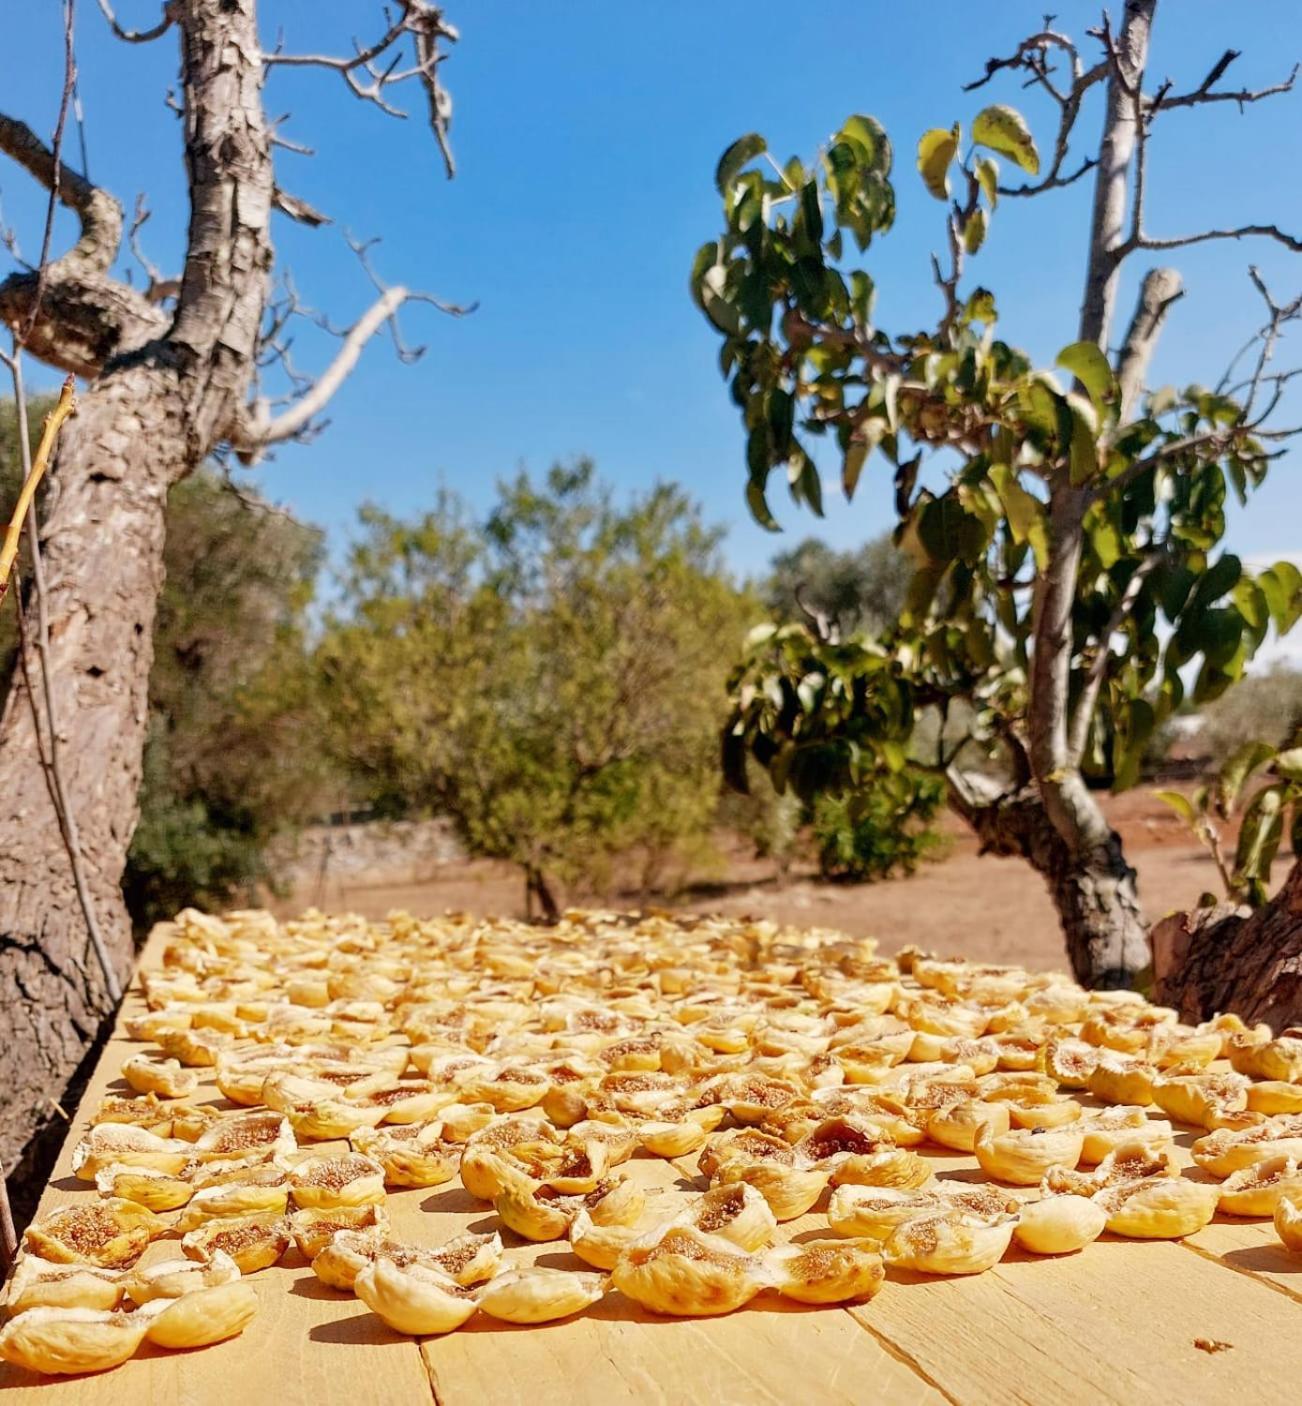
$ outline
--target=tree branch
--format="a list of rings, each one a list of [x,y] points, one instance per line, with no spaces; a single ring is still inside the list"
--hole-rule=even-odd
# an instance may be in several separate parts
[[[1117,377],[1120,394],[1119,423],[1125,425],[1132,417],[1134,408],[1143,389],[1149,366],[1169,310],[1183,295],[1180,274],[1174,269],[1157,268],[1149,271],[1145,276],[1130,325],[1118,356]]]
[[[430,124],[441,152],[448,178],[455,176],[455,163],[447,137],[452,113],[452,100],[439,81],[438,69],[445,56],[439,42],[455,42],[459,37],[457,29],[445,20],[442,9],[428,0],[398,0],[398,12],[378,39],[366,47],[355,43],[355,53],[345,56],[322,54],[285,54],[278,49],[263,56],[264,67],[286,66],[323,68],[339,73],[354,96],[374,104],[388,115],[404,118],[408,115],[388,101],[389,90],[416,78],[426,93]],[[416,62],[410,67],[400,69],[402,40],[410,36]]]
[[[176,17],[175,5],[169,0],[163,7],[163,13],[159,23],[149,30],[137,31],[124,28],[118,21],[109,0],[98,0],[99,9],[108,23],[114,36],[125,42],[134,43],[148,43],[160,37],[171,27]]]
[[[1208,230],[1190,235],[1157,238],[1146,235],[1133,236],[1117,252],[1118,257],[1123,257],[1138,249],[1158,251],[1175,249],[1214,240],[1260,237],[1272,239],[1294,252],[1302,252],[1302,239],[1287,233],[1274,224],[1249,224],[1238,227]]]
[[[304,436],[310,430],[312,421],[323,410],[357,364],[364,347],[382,326],[389,323],[400,359],[416,360],[425,349],[409,349],[403,344],[396,323],[396,313],[407,302],[425,302],[452,316],[462,316],[474,310],[474,305],[463,307],[444,302],[430,295],[401,286],[385,287],[379,281],[365,256],[367,247],[349,240],[367,272],[380,291],[380,298],[350,327],[341,332],[342,344],[330,366],[314,382],[290,373],[303,382],[302,390],[283,413],[274,417],[269,414],[270,401],[260,398],[247,408],[229,438],[242,462],[253,463],[269,445]]]
[[[1256,90],[1243,89],[1235,91],[1212,92],[1212,88],[1232,63],[1241,56],[1240,51],[1226,50],[1197,89],[1187,93],[1165,98],[1161,105],[1165,109],[1189,107],[1218,102],[1235,102],[1241,106],[1291,91],[1294,86],[1299,70],[1299,65],[1295,63],[1287,78],[1278,83]]]
[[[1132,574],[1099,638],[1096,652],[1092,660],[1070,721],[1068,746],[1071,766],[1078,766],[1085,749],[1091,720],[1110,657],[1110,641],[1121,628],[1139,596],[1144,582],[1166,556],[1166,548],[1164,544],[1146,556]]]
[[[71,250],[46,265],[39,314],[24,338],[28,350],[39,359],[63,371],[87,377],[96,375],[107,359],[129,345],[140,345],[166,331],[168,318],[141,295],[107,273],[119,252],[123,229],[122,209],[113,197],[61,162],[25,123],[0,112],[0,151],[14,160],[79,217],[81,235]],[[39,274],[21,270],[0,282],[0,322],[25,328],[38,299]]]

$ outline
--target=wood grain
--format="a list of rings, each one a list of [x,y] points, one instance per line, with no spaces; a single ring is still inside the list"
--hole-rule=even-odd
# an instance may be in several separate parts
[[[1047,1260],[1014,1252],[992,1271],[969,1279],[938,1279],[893,1272],[876,1299],[850,1309],[806,1309],[763,1295],[740,1313],[712,1320],[659,1320],[614,1292],[578,1318],[543,1327],[516,1328],[479,1315],[455,1334],[420,1342],[390,1333],[357,1299],[325,1289],[298,1255],[252,1278],[261,1311],[240,1339],[188,1354],[147,1350],[114,1372],[76,1379],[41,1379],[0,1364],[0,1406],[173,1403],[190,1406],[362,1406],[376,1403],[461,1406],[520,1401],[532,1406],[618,1406],[622,1403],[875,1403],[932,1406],[945,1402],[1091,1403],[1280,1401],[1294,1398],[1302,1375],[1302,1258],[1283,1251],[1268,1222],[1221,1218],[1185,1243],[1145,1243],[1105,1237],[1082,1254]],[[456,1184],[390,1194],[387,1205],[397,1238],[434,1246],[465,1230],[498,1229],[495,1216]],[[104,1093],[117,1088],[121,1061],[141,1047],[116,1036],[107,1045],[41,1205],[42,1215],[88,1191],[70,1176],[70,1151]],[[699,1187],[691,1163],[638,1157],[625,1168],[648,1194],[647,1221],[669,1215]],[[564,1244],[530,1245],[507,1233],[503,1236],[511,1262],[580,1268]],[[971,1158],[921,1148],[939,1178],[973,1179]],[[824,1213],[815,1211],[780,1228],[783,1240],[828,1234]],[[175,1256],[174,1241],[151,1245],[146,1262]],[[1232,1344],[1213,1354],[1194,1346],[1198,1339]],[[221,1099],[208,1080],[198,1098]],[[1184,1132],[1180,1156],[1186,1161],[1191,1134]],[[142,1008],[133,993],[124,1014]]]

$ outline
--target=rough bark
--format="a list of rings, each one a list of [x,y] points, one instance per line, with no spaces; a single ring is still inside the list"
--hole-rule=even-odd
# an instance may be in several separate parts
[[[60,174],[61,196],[83,220],[80,244],[50,266],[30,349],[44,360],[94,377],[56,457],[43,529],[52,670],[61,727],[60,749],[70,801],[78,818],[92,895],[114,962],[124,974],[131,959],[131,932],[119,885],[136,819],[155,608],[163,574],[164,510],[168,489],[218,445],[246,400],[272,256],[268,228],[273,178],[261,101],[261,65],[253,0],[175,0],[185,111],[185,154],[192,204],[187,260],[174,322],[108,275],[122,225],[102,196],[65,167]],[[46,1120],[108,1013],[103,985],[87,956],[87,936],[37,752],[28,700],[15,686],[0,717],[0,1086],[0,1155],[8,1164]],[[51,169],[10,119],[0,146],[48,184]],[[36,280],[18,275],[0,286],[0,308],[10,320],[27,317]]]
[[[982,853],[1025,859],[1044,880],[1061,921],[1073,974],[1080,984],[1097,989],[1127,988],[1148,964],[1146,930],[1138,897],[1136,872],[1125,860],[1118,834],[1104,826],[1104,833],[1089,848],[1072,845],[1061,836],[1034,782],[1002,795],[974,796],[970,782],[964,787],[950,786],[950,807],[968,823],[980,841]]]
[[[1222,1011],[1233,1011],[1249,1022],[1266,1021],[1277,1031],[1302,1024],[1302,863],[1298,861],[1276,897],[1257,911],[1227,905],[1170,916],[1155,926],[1152,937],[1155,999],[1176,1008],[1184,1020],[1199,1021]]]

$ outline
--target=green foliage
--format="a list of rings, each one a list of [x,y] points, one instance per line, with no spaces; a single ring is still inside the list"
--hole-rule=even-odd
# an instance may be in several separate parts
[[[1268,901],[1273,863],[1287,834],[1294,856],[1302,856],[1302,723],[1295,721],[1286,747],[1254,739],[1243,742],[1226,758],[1212,784],[1199,786],[1190,797],[1171,790],[1156,793],[1180,817],[1209,852],[1217,866],[1228,899],[1258,907]],[[1240,818],[1238,838],[1231,856],[1222,841],[1221,824]]]
[[[189,903],[219,906],[276,879],[267,855],[273,840],[286,837],[323,809],[333,780],[322,759],[320,710],[306,635],[307,616],[322,550],[321,533],[269,509],[245,505],[212,473],[202,472],[180,482],[169,495],[166,576],[155,625],[155,657],[150,679],[150,720],[141,793],[141,818],[130,849],[124,888],[134,920],[143,926]]]
[[[812,827],[817,846],[820,869],[825,877],[861,881],[884,880],[897,872],[912,873],[923,859],[937,851],[943,842],[931,825],[944,801],[945,787],[941,779],[908,767],[897,773],[880,778],[872,786],[842,794],[823,793],[812,806]]]
[[[946,203],[952,269],[937,270],[944,306],[934,328],[889,331],[875,323],[873,276],[846,254],[891,229],[895,207],[889,142],[875,121],[852,117],[812,163],[774,164],[757,136],[734,148],[720,167],[723,231],[698,251],[691,278],[695,298],[721,339],[719,364],[746,429],[747,501],[757,522],[776,527],[768,496],[772,476],[780,470],[794,502],[823,512],[817,448],[828,441],[840,455],[846,497],[873,466],[894,478],[898,544],[912,561],[911,581],[895,628],[871,646],[825,643],[795,626],[754,638],[735,685],[729,747],[772,768],[779,785],[852,787],[876,772],[897,772],[912,715],[926,705],[961,699],[971,710],[973,740],[989,757],[1020,745],[1026,730],[1034,578],[1050,559],[1049,484],[1071,482],[1083,519],[1079,569],[1071,612],[1072,656],[1067,707],[1084,774],[1119,789],[1134,783],[1150,739],[1186,698],[1207,704],[1236,683],[1272,625],[1282,635],[1302,613],[1302,576],[1287,561],[1254,575],[1221,546],[1231,494],[1243,502],[1265,477],[1271,458],[1243,404],[1197,385],[1146,396],[1137,416],[1122,423],[1117,381],[1098,347],[1074,341],[1058,355],[1064,379],[998,336],[995,299],[987,289],[957,293],[965,259],[983,241],[997,201],[997,171],[981,145],[1034,174],[1039,159],[1024,120],[1009,107],[993,107],[976,117],[973,151],[961,158],[957,127],[933,129],[918,148],[922,181]]]
[[[1302,727],[1302,673],[1281,665],[1268,671],[1254,673],[1200,711],[1200,724],[1197,736],[1198,744],[1219,768],[1246,739],[1258,739],[1280,748]]]
[[[806,538],[792,549],[774,555],[762,591],[766,608],[779,623],[804,620],[806,610],[818,613],[840,634],[877,633],[894,623],[905,600],[912,569],[909,559],[895,546],[888,535],[870,540],[857,550],[835,551],[815,537]]]
[[[637,854],[648,878],[706,838],[717,800],[715,762],[723,679],[751,607],[721,572],[717,533],[702,524],[698,510],[676,489],[664,484],[623,507],[583,461],[553,469],[541,486],[525,475],[500,486],[498,505],[485,523],[474,523],[456,497],[442,494],[432,513],[408,523],[370,509],[318,653],[334,719],[335,747],[359,786],[390,811],[431,809],[452,816],[472,852],[516,861],[533,880],[545,877],[600,886],[613,856]]]
[[[132,918],[141,929],[191,903],[218,908],[274,879],[268,847],[320,810],[326,778],[317,744],[319,724],[306,637],[306,617],[321,554],[321,534],[272,511],[244,505],[209,471],[179,483],[169,498],[166,579],[156,616],[140,815],[122,884]],[[12,502],[20,482],[13,402],[0,402],[0,502]],[[0,612],[0,697],[7,689],[16,661],[16,617],[9,601]],[[34,438],[53,399],[31,401],[28,417]]]

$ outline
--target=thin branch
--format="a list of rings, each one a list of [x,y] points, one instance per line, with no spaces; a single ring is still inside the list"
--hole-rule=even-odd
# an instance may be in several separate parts
[[[62,424],[75,410],[74,378],[70,375],[65,380],[58,401],[46,417],[40,442],[35,456],[25,475],[10,522],[0,546],[0,603],[7,593],[27,515],[39,485],[46,472],[52,451]],[[0,353],[11,372],[16,375],[17,358]]]
[[[163,6],[163,13],[159,23],[149,30],[136,31],[124,28],[117,19],[109,0],[98,0],[99,9],[108,23],[114,36],[125,42],[134,43],[148,43],[162,36],[172,25],[175,19],[175,6],[169,2]]]
[[[73,41],[75,0],[64,0],[64,79],[51,149],[51,183],[36,279],[35,291],[25,327],[18,340],[25,343],[34,329],[45,293],[56,205],[60,198],[61,175],[64,169],[61,159],[62,144],[68,111],[76,83],[76,66]]]
[[[1257,90],[1243,89],[1235,91],[1211,91],[1214,85],[1236,59],[1240,57],[1240,51],[1226,50],[1197,89],[1185,94],[1168,97],[1162,105],[1167,109],[1189,107],[1218,102],[1234,102],[1241,106],[1292,91],[1299,72],[1299,65],[1295,63],[1287,78],[1277,83]]]
[[[1288,233],[1273,224],[1249,224],[1233,228],[1215,229],[1184,236],[1157,238],[1145,235],[1127,241],[1116,253],[1123,257],[1137,249],[1158,251],[1175,249],[1209,241],[1253,237],[1270,238],[1293,252],[1302,252],[1302,239]]]
[[[417,79],[426,93],[429,120],[449,178],[455,176],[455,163],[447,137],[452,114],[452,100],[440,83],[438,71],[445,56],[439,43],[457,41],[459,32],[445,20],[442,9],[426,0],[398,0],[398,10],[378,39],[366,46],[355,41],[352,55],[306,54],[285,54],[279,48],[263,56],[264,67],[290,66],[323,68],[338,73],[355,96],[377,106],[388,115],[404,119],[407,114],[389,101],[389,91],[410,80]],[[402,40],[411,38],[415,61],[413,66],[402,68]]]
[[[1239,431],[1232,427],[1194,434],[1169,442],[1141,459],[1135,461],[1119,474],[1098,482],[1087,496],[1087,506],[1104,497],[1117,492],[1124,492],[1136,479],[1170,459],[1191,450],[1214,446],[1218,452],[1226,446]]]
[[[272,194],[272,204],[277,210],[298,222],[313,228],[318,228],[332,223],[331,218],[301,198],[293,196],[278,186],[274,186]]]
[[[396,320],[397,311],[407,302],[424,302],[451,316],[459,317],[474,311],[476,303],[465,307],[442,301],[432,295],[400,286],[388,287],[382,283],[369,260],[368,250],[376,241],[358,242],[348,235],[348,243],[381,296],[350,328],[340,330],[342,344],[330,366],[314,381],[308,381],[286,410],[272,418],[269,401],[261,397],[247,408],[229,439],[243,462],[252,464],[267,446],[310,434],[313,420],[323,410],[356,365],[365,346],[381,327],[388,323],[400,358],[409,361],[419,358],[424,348],[407,348],[403,342]],[[273,317],[274,341],[279,341],[279,331],[287,317],[303,309],[281,306]],[[290,283],[286,299],[296,298]]]
[[[151,304],[159,304],[179,295],[181,283],[179,277],[168,277],[145,255],[139,239],[139,231],[152,215],[145,204],[145,197],[141,192],[137,197],[132,221],[128,234],[129,249],[146,274],[148,280],[144,295]]]

